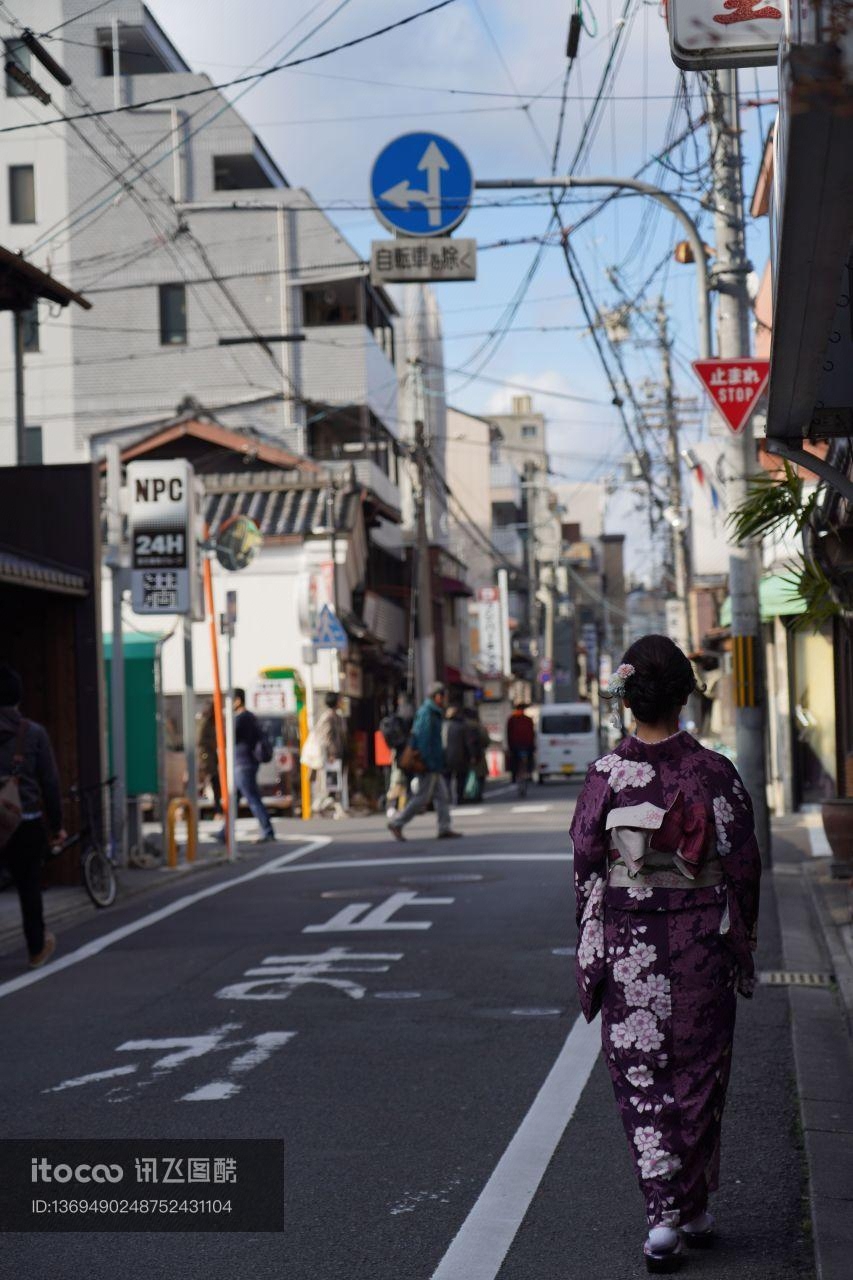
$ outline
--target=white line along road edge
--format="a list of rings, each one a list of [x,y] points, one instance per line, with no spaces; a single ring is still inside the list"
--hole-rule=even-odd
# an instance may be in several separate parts
[[[601,1048],[599,1019],[589,1024],[579,1015],[540,1091],[469,1214],[434,1273],[431,1280],[495,1280],[566,1127],[571,1119]]]
[[[331,843],[331,837],[317,837],[302,844],[290,853],[277,857],[245,874],[182,897],[160,909],[102,935],[65,956],[53,961],[43,968],[23,974],[0,985],[0,999],[94,956],[112,945],[197,903],[277,870],[286,865]],[[288,837],[289,841],[299,837]]]

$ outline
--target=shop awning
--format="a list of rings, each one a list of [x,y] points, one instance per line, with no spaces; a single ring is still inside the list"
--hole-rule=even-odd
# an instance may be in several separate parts
[[[0,582],[36,589],[47,590],[55,593],[85,597],[89,592],[88,584],[84,575],[63,567],[35,560],[6,549],[0,549]]]
[[[473,673],[462,671],[454,666],[448,665],[445,666],[445,680],[447,684],[453,684],[472,689],[480,689],[482,686],[480,680]]]
[[[806,611],[806,603],[797,591],[790,577],[782,575],[767,575],[761,580],[759,596],[761,620],[765,622],[772,621],[775,617],[799,615]],[[731,626],[731,600],[728,596],[721,607],[720,624],[726,627]]]
[[[123,652],[125,660],[153,660],[156,656],[157,644],[169,635],[169,632],[155,633],[132,632],[124,631],[123,636]],[[103,639],[104,656],[108,661],[112,655],[112,635],[104,632]]]

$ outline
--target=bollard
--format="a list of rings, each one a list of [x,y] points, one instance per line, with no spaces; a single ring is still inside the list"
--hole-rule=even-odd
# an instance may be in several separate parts
[[[172,870],[178,866],[177,846],[175,832],[175,828],[178,815],[182,814],[186,819],[188,827],[186,850],[186,862],[191,864],[195,861],[197,849],[197,834],[194,818],[193,808],[188,797],[177,797],[170,801],[167,811],[166,824],[166,836],[168,865]]]

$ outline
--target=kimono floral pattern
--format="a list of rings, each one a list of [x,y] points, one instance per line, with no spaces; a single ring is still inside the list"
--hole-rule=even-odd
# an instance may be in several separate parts
[[[732,764],[684,733],[656,745],[629,738],[591,767],[571,825],[579,931],[576,966],[581,1005],[588,1020],[601,1010],[603,1051],[650,1224],[678,1225],[702,1213],[718,1181],[721,1125],[730,1068],[737,990],[750,994],[760,868],[749,799]],[[647,802],[668,809],[681,791],[685,807],[702,807],[714,832],[723,872],[723,883],[697,888],[651,886],[638,881],[626,889],[607,883],[608,866],[615,857],[605,823],[611,807]],[[686,883],[676,875],[665,880],[677,887]]]

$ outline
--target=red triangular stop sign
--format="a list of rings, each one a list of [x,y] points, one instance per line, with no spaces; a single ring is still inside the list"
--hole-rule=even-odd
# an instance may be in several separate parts
[[[735,435],[741,432],[766,385],[769,375],[770,361],[765,359],[738,358],[734,359],[709,359],[694,361],[693,366],[715,406]]]

